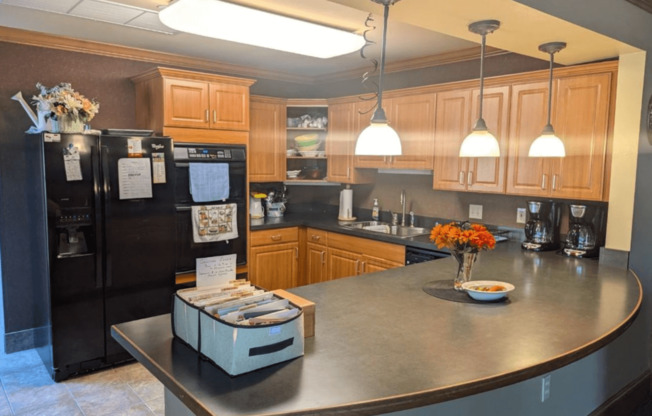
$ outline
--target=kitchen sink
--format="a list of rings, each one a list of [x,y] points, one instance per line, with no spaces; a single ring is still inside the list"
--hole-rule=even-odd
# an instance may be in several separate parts
[[[425,228],[419,227],[399,226],[401,225],[392,226],[391,223],[379,221],[363,221],[359,222],[354,222],[340,225],[345,228],[367,231],[375,233],[390,235],[401,238],[406,238],[430,234],[430,230]]]

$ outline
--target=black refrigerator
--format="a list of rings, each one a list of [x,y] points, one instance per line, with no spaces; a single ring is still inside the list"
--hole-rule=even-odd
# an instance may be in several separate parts
[[[43,188],[42,211],[47,213],[43,223],[43,230],[48,242],[48,257],[45,261],[49,284],[49,316],[47,330],[42,332],[45,339],[38,341],[41,358],[55,381],[60,381],[72,375],[108,366],[132,358],[110,335],[110,325],[170,312],[175,276],[175,229],[173,144],[171,138],[133,136],[43,133],[26,137],[33,151],[42,161],[41,170],[34,179]]]

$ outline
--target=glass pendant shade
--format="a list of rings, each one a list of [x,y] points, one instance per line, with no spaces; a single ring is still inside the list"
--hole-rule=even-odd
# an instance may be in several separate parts
[[[159,12],[159,19],[164,25],[179,31],[229,41],[321,58],[329,58],[357,51],[366,43],[363,36],[350,32],[239,5],[219,0],[176,0]]]
[[[362,131],[357,140],[354,153],[357,155],[385,156],[402,155],[401,141],[397,133],[386,121],[382,122],[376,122],[372,121],[371,124]]]
[[[565,146],[561,139],[557,137],[553,129],[552,125],[548,124],[544,129],[541,135],[533,141],[530,147],[528,155],[530,157],[565,157]]]
[[[500,148],[497,139],[489,132],[483,119],[479,119],[476,124],[472,132],[464,139],[460,148],[459,157],[500,157]]]

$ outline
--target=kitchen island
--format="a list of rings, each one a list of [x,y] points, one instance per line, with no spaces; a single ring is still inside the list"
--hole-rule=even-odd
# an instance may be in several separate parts
[[[380,272],[295,288],[290,291],[316,303],[316,329],[314,338],[306,339],[304,357],[232,378],[172,336],[169,314],[113,326],[112,335],[166,386],[166,414],[230,415],[311,414],[375,414],[401,411],[410,414],[486,414],[571,415],[588,414],[646,369],[633,367],[644,360],[644,345],[632,347],[631,334],[643,295],[638,279],[628,270],[599,265],[595,260],[569,258],[552,253],[523,252],[517,242],[506,242],[481,255],[474,269],[474,280],[503,280],[517,286],[505,302],[476,304],[449,301],[428,295],[422,289],[427,282],[452,279],[458,265],[450,258]],[[550,396],[541,401],[541,378],[551,374]],[[620,370],[609,374],[611,366]]]

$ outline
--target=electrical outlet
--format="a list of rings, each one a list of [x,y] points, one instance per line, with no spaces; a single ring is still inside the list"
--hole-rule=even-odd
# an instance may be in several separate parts
[[[550,397],[551,379],[551,375],[549,374],[541,378],[541,402],[545,402]]]
[[[483,207],[482,205],[478,205],[470,204],[469,207],[469,218],[472,219],[482,219],[482,213]]]
[[[518,223],[526,223],[526,209],[524,208],[517,208],[517,212],[516,221]]]

